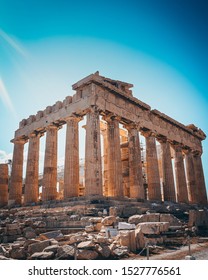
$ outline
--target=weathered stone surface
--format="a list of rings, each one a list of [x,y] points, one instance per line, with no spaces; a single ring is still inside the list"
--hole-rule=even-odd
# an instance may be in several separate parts
[[[118,257],[122,257],[127,255],[128,253],[129,252],[127,247],[123,246],[118,248],[117,248],[113,250],[113,255],[117,256]]]
[[[24,248],[15,248],[13,247],[10,251],[10,257],[14,259],[26,259],[26,252]]]
[[[77,259],[80,260],[93,260],[97,259],[98,255],[98,253],[96,251],[92,250],[78,250],[77,255]]]
[[[103,217],[101,224],[102,222],[102,225],[106,226],[110,226],[114,224],[116,221],[116,217],[114,216],[108,216],[104,218]]]
[[[151,213],[149,214],[138,215],[134,215],[130,217],[129,216],[128,222],[132,224],[137,224],[147,222],[169,222],[171,226],[181,225],[181,222],[174,216],[170,214],[163,214],[155,213]]]
[[[31,255],[36,252],[41,252],[47,247],[52,244],[50,242],[49,240],[44,240],[46,241],[41,241],[36,243],[30,244],[28,247],[28,253]]]
[[[85,241],[80,243],[79,243],[77,247],[78,249],[82,249],[91,248],[95,246],[94,242],[92,241]]]
[[[70,259],[74,257],[75,251],[74,247],[69,245],[62,245],[64,246],[60,246],[57,251],[56,258],[59,259]]]
[[[56,245],[52,245],[47,247],[42,251],[45,252],[54,252],[54,254],[56,254],[59,247],[59,245],[58,244],[54,244]]]
[[[96,250],[98,253],[100,255],[104,258],[109,258],[111,253],[111,251],[109,247],[110,246],[104,245],[99,245],[96,249]]]
[[[145,248],[145,240],[144,235],[140,227],[139,227],[135,229],[135,239],[136,247],[137,251],[138,249],[142,249]]]
[[[25,238],[30,239],[36,238],[36,234],[34,229],[30,227],[27,227],[23,229],[23,234]]]
[[[53,259],[54,255],[54,252],[37,252],[33,254],[32,254],[29,259],[34,260],[48,260]]]
[[[129,230],[127,231],[120,231],[119,235],[120,237],[120,245],[122,246],[126,246],[130,251],[135,252],[136,250],[136,246],[135,231],[133,230]]]
[[[203,209],[199,210],[190,210],[189,213],[189,217],[188,226],[191,227],[195,226],[198,227],[203,227],[204,229],[208,229],[208,211],[206,210],[202,210]]]
[[[130,229],[128,230],[132,229],[135,229],[136,228],[135,224],[132,224],[124,222],[119,222],[118,225],[118,229],[121,230],[125,230]]]
[[[167,222],[147,222],[145,223],[139,223],[138,227],[142,229],[140,230],[144,233],[142,234],[160,234],[162,232],[168,231],[169,225],[169,223]]]
[[[95,230],[93,225],[89,225],[85,227],[85,231],[89,233],[94,231]]]
[[[56,230],[58,231],[52,231],[40,234],[40,236],[39,236],[41,240],[44,240],[54,238],[54,239],[56,238],[63,237],[63,235],[60,230]]]

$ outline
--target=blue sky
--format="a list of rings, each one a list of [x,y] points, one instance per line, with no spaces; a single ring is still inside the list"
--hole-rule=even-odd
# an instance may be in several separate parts
[[[71,85],[85,76],[98,70],[102,75],[134,84],[134,95],[151,106],[185,124],[193,123],[204,131],[208,135],[207,111],[208,105],[208,81],[207,77],[208,69],[208,2],[204,0],[145,0],[95,1],[37,0],[0,0],[0,152],[1,161],[12,155],[13,145],[9,142],[12,138],[20,120],[27,117],[65,97],[72,94]],[[203,159],[205,176],[208,185],[208,140],[204,140],[203,144],[204,150]],[[62,146],[60,154],[65,150]]]

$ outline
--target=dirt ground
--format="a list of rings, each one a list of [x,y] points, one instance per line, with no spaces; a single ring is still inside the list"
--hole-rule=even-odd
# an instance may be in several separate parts
[[[152,260],[184,260],[187,255],[189,255],[189,248],[187,245],[178,248],[168,249],[163,249],[156,253],[151,253],[149,259]],[[208,242],[202,242],[204,243],[199,243],[191,244],[191,256],[195,257],[196,260],[208,260]],[[142,260],[142,259],[146,260],[148,258],[145,256],[135,255],[128,258],[129,259],[135,259]]]

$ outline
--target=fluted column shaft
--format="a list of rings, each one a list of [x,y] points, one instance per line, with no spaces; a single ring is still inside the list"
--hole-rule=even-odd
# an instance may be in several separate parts
[[[8,202],[8,164],[0,164],[0,207],[7,206]]]
[[[35,133],[31,135],[30,134],[29,141],[28,155],[26,171],[25,186],[24,203],[26,204],[39,201],[38,200],[39,192],[38,182],[39,166],[39,143],[40,135],[36,135]]]
[[[143,177],[142,170],[141,153],[139,136],[137,128],[137,126],[132,125],[125,127],[128,129],[129,155],[129,168],[130,188],[130,198],[135,198],[144,199],[144,194]]]
[[[26,141],[22,139],[17,139],[19,140],[13,140],[14,145],[13,158],[12,162],[11,181],[9,193],[9,205],[21,205],[22,201],[22,192],[23,180],[22,176],[23,172],[23,159],[24,145]]]
[[[86,196],[95,195],[101,195],[103,194],[102,185],[102,172],[101,151],[100,134],[100,130],[99,111],[98,111],[94,108],[93,108],[87,113],[86,132],[85,155],[85,194]]]
[[[108,196],[117,197],[122,197],[123,195],[122,168],[121,158],[120,139],[119,122],[116,118],[112,117],[113,118],[107,118],[107,128],[108,150]]]
[[[101,122],[101,133],[103,137],[103,179],[104,195],[107,196],[108,196],[108,155],[107,157],[108,151],[108,147],[107,132],[107,128],[106,124],[105,124]]]
[[[203,168],[202,164],[201,155],[199,152],[196,152],[194,155],[193,159],[194,163],[195,174],[196,180],[196,184],[198,191],[198,200],[197,202],[202,205],[207,205],[207,196],[205,182]]]
[[[78,124],[80,120],[81,119],[76,117],[72,117],[67,120],[66,142],[65,153],[65,157],[64,178],[64,198],[75,197],[77,197],[79,193],[79,128]]]
[[[170,201],[175,202],[176,200],[176,196],[174,180],[172,163],[171,158],[170,144],[169,143],[165,138],[164,140],[160,140],[162,155],[162,172],[163,178],[162,176],[163,183],[163,187],[164,201]]]
[[[43,179],[42,200],[44,201],[51,200],[55,200],[57,196],[57,187],[56,189],[57,183],[57,137],[58,127],[54,125],[51,125],[47,127],[46,138],[45,150],[44,169]]]
[[[146,132],[142,134],[145,136],[146,142],[146,154],[147,170],[147,174],[148,192],[148,196],[149,200],[156,200],[161,201],[162,199],[161,195],[160,178],[159,171],[157,154],[155,137],[153,136],[151,132]]]
[[[177,202],[189,203],[188,202],[188,194],[186,181],[184,164],[182,152],[182,148],[178,145],[173,145],[174,151],[174,160],[175,170],[176,188],[176,192]]]
[[[198,195],[198,191],[196,183],[196,177],[194,164],[193,157],[193,153],[189,150],[185,150],[185,159],[186,167],[187,183],[189,202],[192,203],[198,203],[199,196]]]

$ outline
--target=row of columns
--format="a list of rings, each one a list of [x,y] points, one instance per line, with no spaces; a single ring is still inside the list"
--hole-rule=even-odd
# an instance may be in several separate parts
[[[207,204],[207,199],[201,157],[199,153],[193,154],[190,150],[186,150],[185,155],[187,182],[186,181],[182,149],[179,145],[170,143],[163,136],[157,139],[161,143],[162,155],[163,190],[164,200],[171,201],[198,203]],[[91,108],[86,115],[85,170],[85,195],[103,195],[103,190],[100,129],[100,118],[99,111],[95,108]],[[107,161],[104,162],[104,177],[106,188],[105,196],[120,197],[124,196],[123,186],[120,142],[119,119],[112,115],[103,117],[107,123],[107,130],[104,139],[104,144],[108,146],[103,149],[107,156]],[[74,116],[67,119],[67,121],[64,179],[64,198],[74,197],[78,196],[79,184],[79,137],[78,124],[81,118]],[[55,200],[57,196],[56,186],[57,182],[57,134],[59,129],[57,125],[49,125],[46,129],[46,140],[43,178],[42,201]],[[128,130],[129,164],[130,190],[130,197],[143,199],[145,198],[143,182],[140,141],[139,138],[139,127],[134,123],[124,126]],[[28,159],[26,172],[24,204],[38,201],[38,177],[39,155],[39,141],[42,134],[34,133],[29,136]],[[146,152],[148,191],[148,196],[149,200],[162,200],[158,162],[156,144],[156,137],[151,131],[143,130],[142,133],[146,140]],[[13,164],[11,178],[11,186],[9,194],[9,199],[10,203],[21,204],[22,188],[23,151],[26,140],[23,139],[19,140],[14,140]],[[175,177],[176,189],[175,188],[173,171],[171,157],[170,144],[174,150]]]

